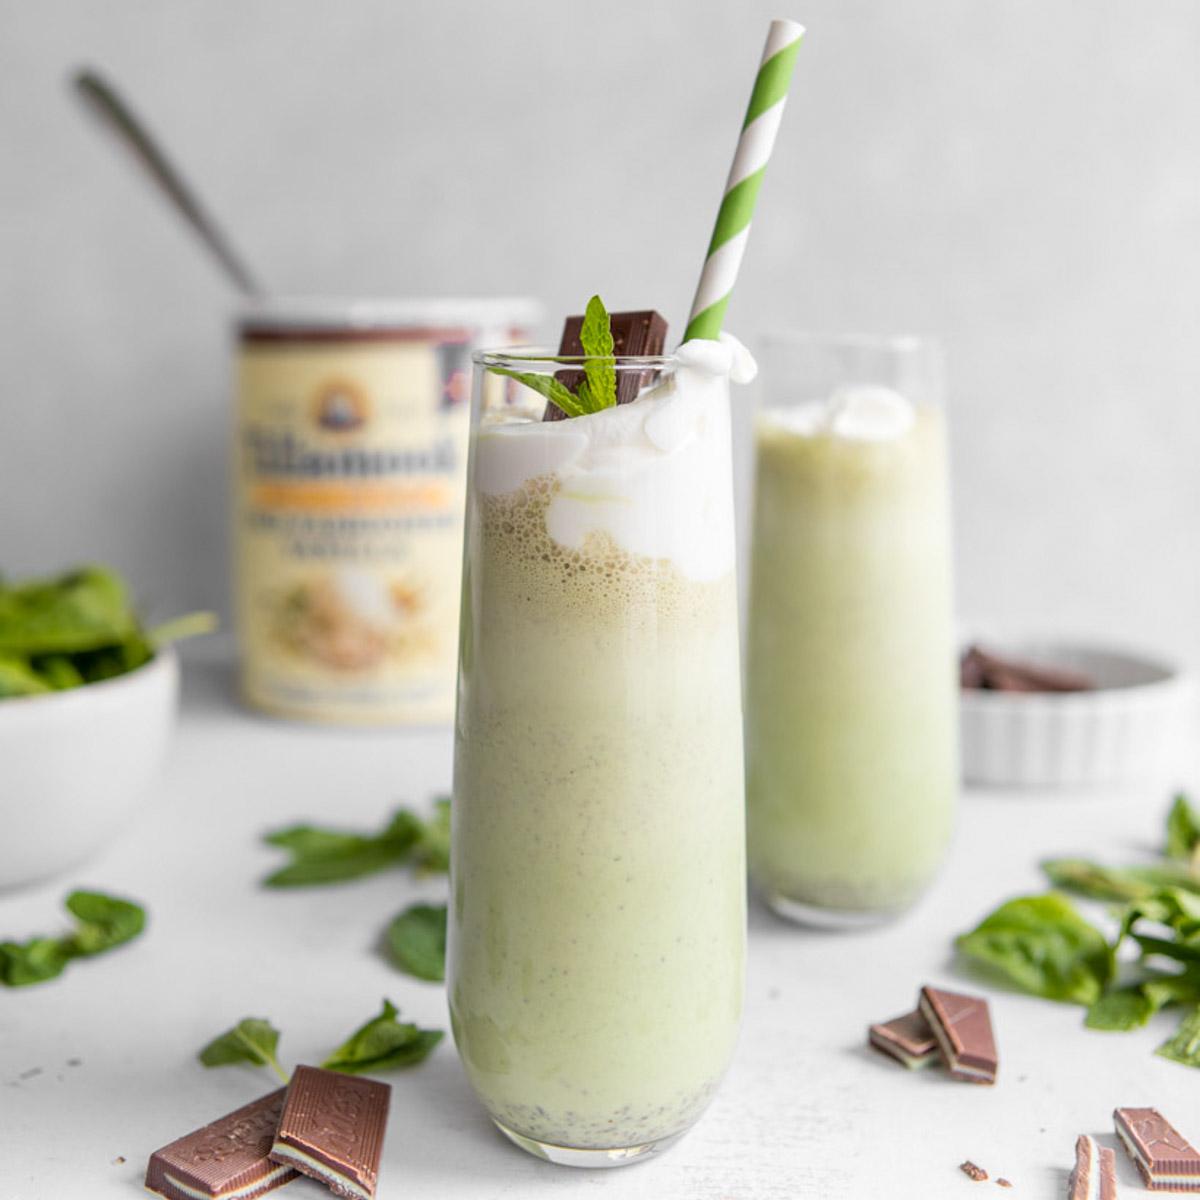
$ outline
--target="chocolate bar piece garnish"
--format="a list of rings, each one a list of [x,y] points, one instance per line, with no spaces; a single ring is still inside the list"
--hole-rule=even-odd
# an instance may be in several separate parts
[[[971,1161],[967,1160],[960,1164],[959,1169],[972,1180],[978,1182],[985,1181],[989,1178],[987,1171]]]
[[[1200,1191],[1200,1153],[1154,1108],[1117,1108],[1113,1114],[1116,1133],[1140,1172],[1148,1190],[1187,1192]]]
[[[1076,1143],[1076,1163],[1069,1179],[1069,1200],[1117,1200],[1114,1151],[1099,1145],[1094,1138],[1088,1135],[1080,1135]]]
[[[929,1065],[940,1057],[938,1045],[930,1026],[920,1011],[914,1011],[888,1021],[869,1026],[868,1041],[871,1046],[895,1059],[910,1069],[918,1069]]]
[[[998,1066],[998,1059],[987,1001],[981,998],[944,991],[926,986],[920,992],[919,1010],[931,1027],[952,1077],[975,1083],[990,1084],[995,1082]]]
[[[270,1155],[272,1161],[287,1165],[325,1184],[337,1196],[371,1200],[375,1193],[388,1112],[390,1086],[372,1080],[301,1065],[294,1071]]]
[[[145,1189],[173,1200],[252,1200],[294,1179],[297,1172],[290,1167],[270,1161],[269,1155],[284,1104],[285,1089],[279,1089],[165,1146],[150,1156],[145,1181]]]
[[[1064,668],[1047,666],[1001,656],[973,644],[962,656],[960,662],[960,684],[963,689],[1037,693],[1065,693],[1094,690],[1095,682],[1084,673]]]
[[[655,356],[664,353],[667,330],[667,321],[655,309],[610,314],[610,326],[613,337],[615,356]],[[580,336],[583,319],[581,314],[566,318],[558,351],[562,356],[580,356],[584,354]],[[617,383],[617,404],[633,402],[641,389],[651,381],[642,377],[650,373],[621,371]],[[584,377],[580,369],[557,371],[556,378],[574,392]],[[552,402],[548,402],[542,419],[547,421],[565,419],[566,415]]]

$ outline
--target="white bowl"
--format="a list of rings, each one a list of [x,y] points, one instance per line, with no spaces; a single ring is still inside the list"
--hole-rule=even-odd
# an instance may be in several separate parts
[[[1001,656],[1079,671],[1093,679],[1096,690],[1067,693],[1019,693],[966,689],[961,692],[961,740],[964,777],[968,783],[1015,787],[1078,787],[1115,784],[1140,780],[1175,781],[1183,766],[1189,722],[1195,711],[1194,681],[1174,665],[1142,655],[1074,643],[1032,642],[987,646]]]
[[[179,668],[175,652],[165,648],[145,665],[125,675],[52,694],[0,700],[0,890],[55,875],[85,860],[118,834],[144,798],[163,760],[177,708]]]

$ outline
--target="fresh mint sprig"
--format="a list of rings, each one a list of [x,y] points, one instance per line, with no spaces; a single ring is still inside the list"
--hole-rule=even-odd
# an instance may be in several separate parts
[[[491,367],[493,373],[514,379],[535,391],[554,404],[568,417],[587,415],[617,405],[617,394],[615,358],[610,316],[599,295],[593,295],[587,304],[580,332],[580,342],[587,360],[583,365],[584,378],[574,393],[555,376]]]
[[[265,1018],[244,1018],[235,1025],[209,1042],[198,1054],[199,1061],[208,1068],[245,1062],[255,1065],[264,1065],[269,1067],[283,1083],[287,1084],[289,1078],[278,1061],[277,1050],[280,1034]]]
[[[398,1021],[398,1009],[386,998],[380,1014],[364,1023],[324,1060],[321,1068],[348,1074],[365,1074],[411,1066],[424,1061],[444,1036],[442,1031],[422,1029],[416,1025]],[[207,1068],[243,1063],[268,1067],[285,1085],[290,1078],[276,1056],[281,1033],[265,1018],[250,1017],[243,1019],[205,1045],[198,1053],[198,1059]]]
[[[25,986],[47,981],[60,975],[71,960],[98,955],[135,938],[143,931],[146,919],[145,910],[136,903],[99,892],[76,890],[68,895],[65,905],[76,921],[75,930],[61,937],[33,937],[24,942],[0,941],[0,983],[12,987]]]
[[[292,860],[263,880],[266,886],[281,888],[330,884],[358,878],[389,868],[409,865],[426,872],[445,872],[448,868],[449,846],[449,800],[443,797],[436,800],[433,816],[427,820],[406,808],[398,808],[379,833],[361,833],[303,824],[274,831],[263,836],[265,841],[288,852]]]

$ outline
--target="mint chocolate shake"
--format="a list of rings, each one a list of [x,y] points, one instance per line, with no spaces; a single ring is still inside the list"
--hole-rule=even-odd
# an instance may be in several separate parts
[[[476,415],[469,483],[456,750],[448,988],[455,1039],[472,1085],[499,1127],[525,1149],[558,1162],[610,1166],[648,1152],[686,1130],[708,1102],[732,1054],[741,1008],[745,924],[743,774],[731,483],[728,380],[744,360],[726,344],[688,343],[669,359],[617,362],[617,375],[655,380],[636,400],[570,419],[541,422],[542,401],[529,389],[496,380],[496,372],[555,372],[555,365],[483,355],[475,391],[507,385],[519,404]]]
[[[813,923],[849,924],[880,919],[910,905],[930,881],[949,843],[957,790],[957,716],[952,619],[948,498],[944,420],[938,406],[885,387],[853,382],[810,401],[765,409],[756,426],[757,472],[747,674],[747,734],[749,858],[752,881],[770,905],[785,915]],[[787,354],[775,354],[780,373],[768,384],[778,398],[796,381]]]

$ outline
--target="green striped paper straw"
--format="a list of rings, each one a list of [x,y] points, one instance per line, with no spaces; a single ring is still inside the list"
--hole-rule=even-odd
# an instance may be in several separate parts
[[[759,190],[775,142],[804,28],[791,20],[779,19],[772,21],[711,240],[683,340],[718,338],[727,306],[740,267]]]

